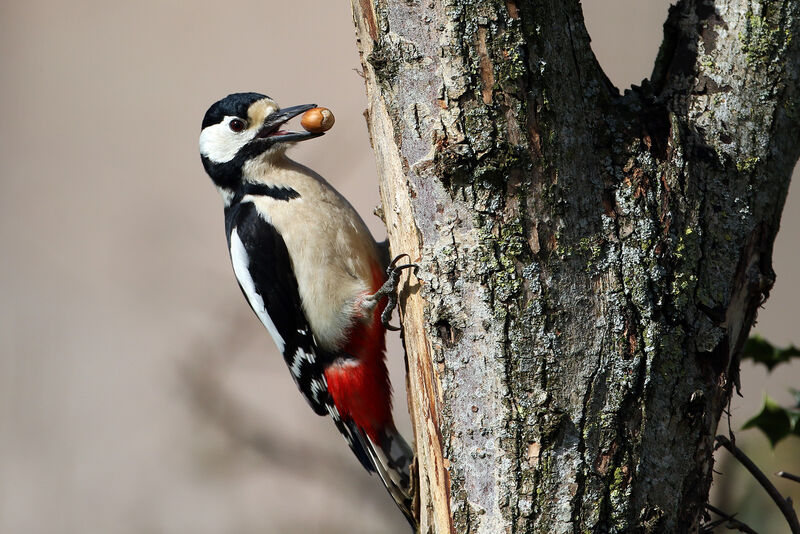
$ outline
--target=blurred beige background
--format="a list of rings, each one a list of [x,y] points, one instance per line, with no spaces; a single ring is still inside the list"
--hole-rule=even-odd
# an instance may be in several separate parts
[[[350,199],[379,238],[384,233],[372,210],[377,203],[376,171],[362,116],[365,101],[348,2],[293,1],[289,2],[66,2],[17,0],[0,5],[0,95],[0,387],[0,534],[102,533],[400,533],[408,530],[378,481],[361,469],[327,419],[314,416],[295,389],[283,362],[240,296],[225,251],[221,202],[201,167],[196,146],[201,118],[210,103],[232,91],[263,91],[283,105],[317,102],[335,111],[337,126],[324,138],[298,146],[293,155],[325,176]],[[585,14],[599,59],[620,88],[649,76],[669,2],[661,0],[586,0]],[[795,183],[774,255],[778,281],[756,329],[777,343],[800,342],[797,319],[800,290],[791,280],[800,269],[795,233],[800,225],[800,197]],[[785,389],[799,382],[797,365],[767,376],[761,369],[746,368],[743,397],[734,404],[734,428],[756,411],[765,388],[786,405],[791,400]],[[743,497],[756,514],[774,515],[769,503],[749,494],[734,465],[722,464],[737,489],[718,494],[734,507]],[[396,337],[390,346],[400,426],[409,434],[405,408],[402,355]],[[800,441],[792,437],[764,456],[767,470],[797,462]],[[739,433],[740,443],[762,450],[767,440],[752,431]]]

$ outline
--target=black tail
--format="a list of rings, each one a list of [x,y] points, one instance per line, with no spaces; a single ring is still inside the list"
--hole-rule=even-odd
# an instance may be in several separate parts
[[[406,518],[411,526],[416,530],[417,526],[412,513],[412,500],[410,484],[410,466],[414,457],[413,451],[405,440],[396,429],[385,430],[380,437],[380,443],[374,443],[352,420],[342,419],[338,411],[332,403],[326,403],[326,409],[337,427],[360,462],[368,472],[377,472],[390,495]]]
[[[412,512],[412,503],[410,483],[410,466],[414,456],[412,449],[405,440],[396,430],[392,430],[381,435],[381,443],[376,444],[366,437],[367,444],[366,448],[384,485],[391,496],[412,527],[417,528]]]
[[[414,457],[413,450],[395,428],[384,432],[380,439],[380,443],[375,443],[353,425],[354,432],[360,436],[362,446],[369,456],[374,469],[378,474],[390,495],[406,518],[414,530],[417,525],[412,513],[412,501],[410,477],[410,466]]]

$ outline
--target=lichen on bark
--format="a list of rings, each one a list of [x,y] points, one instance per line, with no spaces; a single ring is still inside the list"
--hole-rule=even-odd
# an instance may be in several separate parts
[[[771,247],[798,147],[798,8],[792,1],[684,1],[671,8],[652,80],[619,95],[593,57],[578,2],[491,0],[352,0],[369,101],[368,119],[381,177],[381,192],[392,251],[410,253],[421,263],[419,281],[410,283],[404,296],[404,324],[409,363],[409,396],[419,464],[419,516],[422,532],[660,532],[689,530],[697,526],[710,481],[712,436],[738,374],[737,353],[772,282]]]

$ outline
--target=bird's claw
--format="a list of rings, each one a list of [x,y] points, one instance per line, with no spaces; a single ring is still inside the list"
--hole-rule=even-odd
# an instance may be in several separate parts
[[[415,276],[418,271],[419,265],[415,263],[410,263],[398,266],[397,264],[401,258],[407,258],[411,259],[409,255],[404,253],[397,256],[392,260],[387,268],[386,273],[390,278],[394,276],[399,278],[401,271],[408,268],[413,268]]]
[[[387,279],[377,294],[381,292],[381,296],[387,296],[387,303],[381,315],[381,320],[383,325],[387,330],[394,331],[400,330],[400,328],[390,324],[391,316],[397,304],[398,299],[397,294],[397,288],[402,271],[406,269],[413,268],[414,275],[418,272],[419,266],[413,262],[397,266],[398,261],[404,257],[410,258],[408,254],[400,254],[391,261],[386,271]]]

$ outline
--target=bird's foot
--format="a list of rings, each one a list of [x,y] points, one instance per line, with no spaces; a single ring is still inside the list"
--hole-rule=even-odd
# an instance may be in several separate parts
[[[385,295],[387,298],[387,303],[381,315],[381,319],[382,323],[387,330],[396,331],[401,329],[390,324],[391,316],[398,302],[397,290],[399,281],[403,270],[410,268],[414,270],[415,276],[418,270],[418,265],[414,263],[410,263],[401,265],[397,265],[400,259],[410,257],[406,254],[402,254],[395,257],[390,263],[386,271],[387,279],[378,291],[371,295],[365,298],[365,304],[370,307],[374,307]]]

